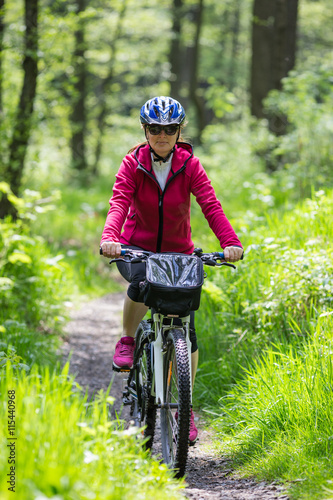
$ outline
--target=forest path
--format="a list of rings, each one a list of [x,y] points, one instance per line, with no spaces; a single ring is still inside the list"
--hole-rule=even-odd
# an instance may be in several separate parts
[[[101,389],[106,390],[112,380],[110,395],[115,398],[113,413],[117,412],[125,420],[129,420],[129,412],[128,407],[122,408],[122,382],[123,376],[112,371],[112,361],[115,345],[121,334],[121,315],[124,293],[114,293],[85,303],[77,310],[73,311],[70,322],[66,326],[67,337],[63,346],[63,354],[65,361],[71,353],[70,372],[76,375],[76,380],[83,388],[87,389],[90,398]],[[234,476],[228,460],[215,454],[208,448],[214,439],[213,434],[203,429],[202,417],[196,423],[199,429],[199,443],[190,448],[186,479],[187,487],[184,491],[185,496],[190,499],[201,500],[262,500],[287,499],[280,486],[276,484],[258,483],[251,479],[241,479]]]

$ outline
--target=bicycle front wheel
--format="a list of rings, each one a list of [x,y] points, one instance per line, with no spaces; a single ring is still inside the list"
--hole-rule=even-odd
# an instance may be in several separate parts
[[[164,395],[165,407],[161,409],[161,433],[163,461],[176,471],[176,477],[182,477],[185,473],[189,443],[190,414],[191,404],[191,386],[189,360],[185,335],[183,329],[172,329],[168,334],[170,341],[165,358],[164,369],[165,393]]]

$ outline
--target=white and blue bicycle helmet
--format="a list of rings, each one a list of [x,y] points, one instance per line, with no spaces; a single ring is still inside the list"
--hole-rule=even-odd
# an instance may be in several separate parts
[[[185,110],[179,102],[171,97],[159,96],[160,97],[155,97],[147,101],[142,107],[140,113],[140,120],[143,125],[158,124],[163,125],[176,124],[181,125],[185,119]]]

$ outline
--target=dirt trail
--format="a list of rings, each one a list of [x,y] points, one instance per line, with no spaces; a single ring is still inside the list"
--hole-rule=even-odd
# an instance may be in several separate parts
[[[128,408],[122,409],[122,375],[114,373],[111,369],[115,344],[120,337],[121,329],[121,313],[124,295],[118,292],[83,304],[81,308],[72,313],[71,320],[66,326],[67,338],[63,346],[64,360],[71,352],[71,373],[76,374],[76,379],[80,385],[88,390],[90,398],[101,389],[106,390],[112,380],[112,385],[110,393],[115,399],[113,412],[121,413],[122,418],[128,419],[129,415]],[[198,444],[190,449],[186,480],[188,485],[185,491],[185,496],[190,499],[203,500],[262,500],[287,499],[279,485],[262,482],[258,483],[250,479],[240,479],[235,477],[228,460],[220,457],[209,451],[209,445],[214,437],[204,430],[198,418],[199,435],[200,439]]]

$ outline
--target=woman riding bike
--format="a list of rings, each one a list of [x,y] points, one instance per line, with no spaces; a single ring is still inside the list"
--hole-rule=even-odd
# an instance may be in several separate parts
[[[226,216],[205,171],[198,158],[193,155],[193,147],[188,143],[183,141],[181,133],[185,125],[185,111],[179,102],[170,97],[159,96],[149,100],[141,107],[140,120],[145,133],[146,141],[131,149],[124,159],[117,174],[109,209],[101,241],[103,256],[110,258],[119,258],[122,246],[154,252],[175,252],[191,254],[195,248],[191,238],[190,215],[190,195],[194,195],[212,230],[218,239],[223,250],[226,262],[235,262],[241,259],[243,252],[241,243]],[[130,282],[124,304],[123,313],[123,334],[116,346],[112,367],[117,371],[127,371],[132,367],[135,344],[134,338],[137,327],[147,311],[140,294],[140,284],[145,278],[145,263],[117,263],[120,272],[126,280]],[[194,320],[194,312],[191,312],[190,337],[191,343],[192,382],[193,386],[198,363],[198,350]],[[195,425],[193,411],[191,410],[189,442],[193,445],[199,435]]]

